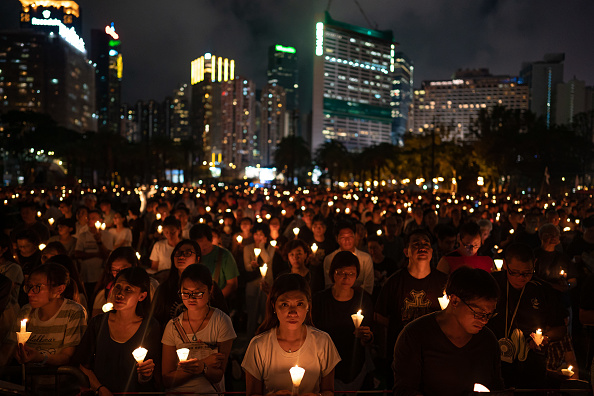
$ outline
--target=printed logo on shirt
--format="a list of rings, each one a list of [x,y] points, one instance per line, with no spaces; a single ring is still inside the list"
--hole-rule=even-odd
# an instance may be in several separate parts
[[[539,306],[540,304],[537,298],[533,298],[532,297],[531,302],[533,309],[538,310],[539,310]]]
[[[429,313],[429,309],[431,305],[431,301],[426,298],[426,292],[423,290],[420,291],[412,290],[410,292],[410,298],[404,298],[404,304],[402,310],[402,322],[406,323],[424,315]]]

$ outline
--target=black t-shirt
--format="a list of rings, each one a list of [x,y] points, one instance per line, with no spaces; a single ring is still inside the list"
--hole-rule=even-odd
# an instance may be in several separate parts
[[[531,333],[540,328],[544,331],[546,327],[564,326],[564,320],[568,315],[567,311],[563,308],[553,289],[547,284],[535,277],[531,281],[526,284],[524,292],[521,298],[515,319],[511,328],[512,330],[516,328],[520,329],[528,340]],[[497,309],[498,315],[489,321],[488,325],[493,331],[498,339],[505,337],[506,309],[507,293],[507,274],[504,270],[492,274],[499,286],[501,291],[501,295],[497,304]],[[508,329],[510,326],[512,317],[520,298],[521,290],[514,289],[510,284],[509,289],[509,302],[507,303],[508,315]]]
[[[455,346],[443,332],[436,320],[437,312],[422,317],[412,322],[405,327],[398,338],[394,352],[394,394],[400,396],[414,396],[421,394],[428,396],[457,396],[471,394],[475,383],[481,384],[493,391],[502,390],[503,386],[500,367],[500,355],[497,340],[491,331],[487,327],[471,337],[469,342],[461,348]]]
[[[411,321],[429,313],[440,310],[438,298],[443,296],[444,288],[447,281],[447,275],[437,270],[432,270],[430,274],[422,279],[414,278],[409,272],[407,268],[403,268],[390,277],[381,290],[375,306],[375,311],[379,314],[389,319],[388,336],[388,348],[392,348],[402,328]]]
[[[154,376],[160,374],[156,370],[151,381],[144,383],[139,383],[136,368],[136,362],[132,354],[135,349],[141,346],[148,350],[145,360],[152,359],[156,365],[160,367],[161,357],[161,328],[155,319],[144,319],[135,334],[125,343],[116,342],[111,337],[108,322],[110,313],[105,313],[92,318],[80,344],[77,348],[73,361],[91,368],[102,385],[112,392],[126,392],[149,391],[157,390],[155,387]]]
[[[373,320],[373,306],[370,295],[360,288],[356,288],[352,299],[348,301],[337,301],[332,294],[332,288],[328,288],[314,295],[312,303],[312,318],[315,326],[330,335],[342,359],[335,368],[335,376],[343,382],[348,383],[352,382],[360,372],[365,360],[365,349],[354,335],[355,327],[351,315],[362,309],[363,318],[362,326],[370,326]]]

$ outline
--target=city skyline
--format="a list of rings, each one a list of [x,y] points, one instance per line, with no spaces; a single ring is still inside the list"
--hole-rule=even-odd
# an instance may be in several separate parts
[[[283,1],[279,3],[268,0],[242,2],[230,0],[197,2],[179,0],[173,8],[170,3],[148,0],[140,3],[80,0],[83,35],[88,48],[91,30],[101,28],[113,22],[122,39],[122,52],[124,56],[123,101],[133,103],[137,100],[161,99],[172,93],[179,83],[190,83],[190,61],[206,52],[223,52],[236,59],[240,67],[239,73],[254,80],[259,90],[266,84],[267,52],[270,45],[279,44],[295,47],[299,55],[300,97],[304,108],[310,108],[315,30],[315,16],[326,9],[328,2]],[[447,3],[432,1],[426,3],[377,1],[361,2],[367,18],[381,30],[392,30],[399,45],[396,50],[405,52],[415,64],[414,86],[419,87],[422,80],[447,79],[458,69],[486,67],[494,74],[518,75],[522,62],[540,60],[545,53],[562,52],[566,54],[564,80],[574,78],[586,81],[586,85],[594,85],[594,55],[590,50],[594,45],[594,37],[589,33],[587,21],[594,16],[594,3],[582,0],[570,8],[549,0],[524,2],[455,0]],[[329,10],[334,19],[361,26],[370,26],[353,1],[333,1]],[[18,28],[19,0],[6,0],[0,6],[0,29]]]

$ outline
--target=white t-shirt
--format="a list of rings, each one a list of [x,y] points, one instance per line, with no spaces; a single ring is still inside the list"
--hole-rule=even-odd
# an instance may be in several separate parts
[[[276,335],[277,328],[272,329],[253,338],[246,351],[242,364],[243,369],[264,384],[264,394],[281,390],[292,390],[292,383],[289,369],[297,365],[305,369],[305,373],[298,391],[299,394],[308,393],[319,393],[321,378],[330,374],[341,359],[336,348],[333,343],[331,337],[326,333],[313,327],[307,326],[307,335],[305,341],[299,350],[291,353],[284,351],[279,344]]]
[[[167,239],[163,239],[154,243],[150,256],[150,261],[158,261],[158,267],[157,272],[171,268],[171,255],[174,249],[174,246],[170,246],[167,241]]]
[[[108,230],[114,237],[114,246],[121,246],[130,247],[132,243],[132,233],[130,228],[124,227],[121,232],[120,230],[119,233],[116,228],[111,228]],[[124,243],[120,245],[123,241]]]
[[[223,342],[237,338],[230,317],[216,308],[212,308],[214,311],[210,319],[205,328],[196,333],[197,342],[184,343],[171,319],[166,326],[162,339],[164,345],[174,346],[176,350],[182,348],[186,348],[190,349],[188,359],[196,358],[201,359],[219,351],[216,348],[216,343]],[[193,378],[184,384],[167,390],[173,392],[205,393],[215,391],[208,379],[201,375]],[[224,375],[219,384],[221,391],[225,391],[224,380]],[[183,313],[177,317],[181,322],[185,313]],[[188,334],[188,338],[192,339],[193,334]]]
[[[103,266],[104,262],[103,258],[97,257],[93,257],[84,260],[80,260],[80,275],[83,282],[88,283],[98,282],[103,274]],[[78,235],[76,244],[75,251],[82,251],[88,253],[95,253],[99,252],[99,248],[93,234],[88,230]],[[113,235],[106,230],[100,230],[102,243],[105,248],[110,251],[113,250],[113,244],[114,240]]]

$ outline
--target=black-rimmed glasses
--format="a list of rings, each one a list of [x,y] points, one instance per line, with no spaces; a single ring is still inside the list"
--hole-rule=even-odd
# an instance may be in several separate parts
[[[175,252],[174,257],[183,257],[188,258],[192,256],[194,254],[196,254],[196,252],[189,250],[179,250]]]
[[[178,294],[181,298],[185,300],[188,299],[202,299],[205,292],[185,292],[179,291]]]
[[[496,312],[488,313],[478,312],[476,311],[467,303],[464,300],[460,299],[470,310],[473,314],[474,318],[478,320],[488,321],[493,318],[499,314]]]

